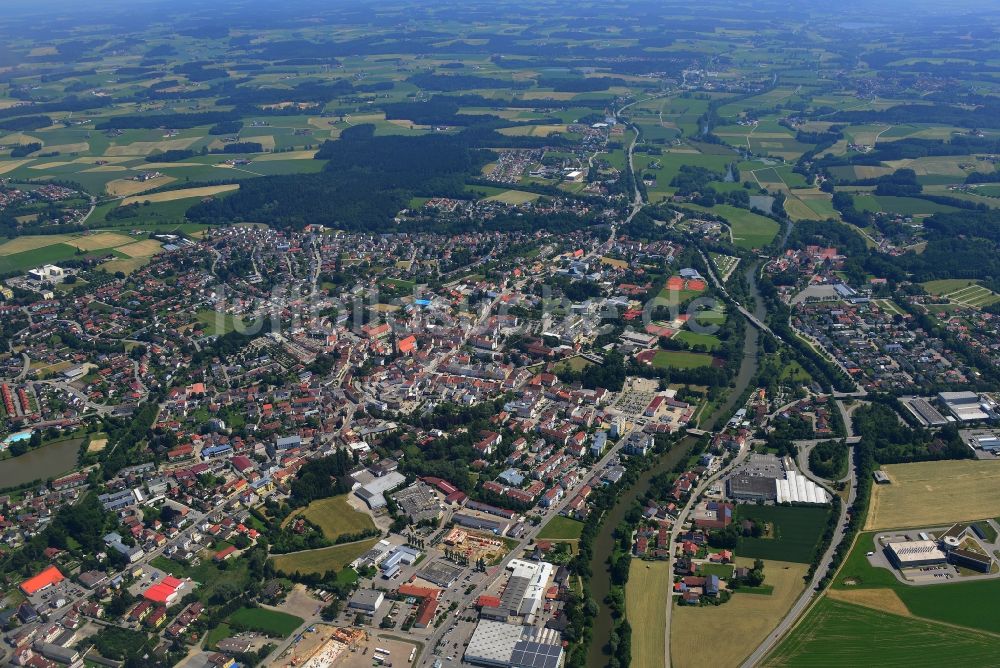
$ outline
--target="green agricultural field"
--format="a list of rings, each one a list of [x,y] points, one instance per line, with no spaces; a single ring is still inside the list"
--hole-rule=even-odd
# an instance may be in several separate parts
[[[579,540],[583,527],[583,523],[567,517],[561,516],[556,516],[549,521],[542,529],[537,536],[537,540]]]
[[[829,509],[824,507],[811,507],[761,506],[741,504],[736,507],[736,520],[750,519],[765,522],[770,528],[770,535],[759,538],[741,537],[736,549],[736,554],[742,557],[768,559],[805,563],[809,563],[812,559],[826,524]]]
[[[659,350],[653,358],[652,365],[657,368],[669,368],[688,369],[709,366],[713,363],[714,359],[711,355],[700,353],[681,351],[673,351]]]
[[[48,246],[10,255],[0,256],[0,273],[23,271],[46,264],[60,262],[80,257],[77,248],[63,243],[57,243]]]
[[[832,600],[824,597],[815,604],[801,621],[761,665],[770,667],[839,668],[846,666],[876,666],[907,668],[936,665],[939,657],[946,656],[951,664],[964,666],[995,666],[997,638],[991,635],[892,614],[884,611]]]
[[[275,638],[287,638],[303,623],[303,619],[293,615],[263,608],[248,608],[244,607],[231,614],[226,622],[235,629],[260,632]]]
[[[954,207],[911,197],[898,197],[877,195],[860,195],[855,197],[855,205],[858,210],[876,212],[889,212],[904,215],[926,215],[959,211]]]

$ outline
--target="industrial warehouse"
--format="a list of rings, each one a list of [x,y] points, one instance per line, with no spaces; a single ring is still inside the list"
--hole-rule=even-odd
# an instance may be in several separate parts
[[[733,500],[747,502],[801,503],[816,504],[829,504],[830,497],[828,492],[795,470],[793,462],[787,457],[782,459],[770,454],[752,454],[745,465],[736,470],[726,481],[727,495]]]
[[[999,541],[995,520],[983,520],[978,522],[960,523],[945,528],[882,533],[876,536],[876,544],[882,546],[882,551],[868,554],[869,561],[874,565],[892,569],[903,583],[920,584],[940,583],[970,577],[1000,577],[1000,568],[996,567],[993,555],[997,552]]]

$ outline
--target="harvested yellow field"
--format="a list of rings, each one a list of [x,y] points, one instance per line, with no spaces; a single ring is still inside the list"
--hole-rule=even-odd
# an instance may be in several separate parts
[[[510,128],[503,128],[499,130],[500,133],[509,136],[522,136],[545,137],[553,134],[566,132],[568,126],[564,125],[535,125],[533,126],[518,126]]]
[[[4,174],[14,170],[28,163],[32,162],[32,159],[19,159],[21,160],[4,161],[0,162],[0,174]]]
[[[291,151],[262,155],[254,158],[254,162],[264,162],[276,160],[309,160],[315,158],[316,150],[302,150],[298,151]]]
[[[152,256],[159,252],[161,248],[161,242],[151,239],[141,241],[127,244],[116,248],[116,250],[127,255],[131,258],[147,258]]]
[[[634,668],[663,668],[665,646],[666,605],[670,596],[672,578],[666,561],[644,561],[634,558],[630,565],[629,579],[626,588],[626,605],[627,617],[632,629],[631,664]]]
[[[825,219],[815,212],[800,200],[793,197],[788,197],[784,203],[784,208],[788,215],[793,221],[808,220],[812,220],[816,221]]]
[[[956,460],[886,465],[882,467],[891,480],[890,484],[873,486],[871,504],[865,528],[869,530],[933,526],[997,516],[1000,505],[1000,462],[980,460]]]
[[[269,135],[263,135],[259,136],[240,136],[240,142],[253,142],[261,144],[263,151],[273,151],[275,147],[275,140],[273,136]]]
[[[161,176],[143,182],[130,179],[118,179],[108,182],[105,187],[107,192],[111,195],[116,196],[128,196],[163,186],[176,180],[174,177],[165,176]]]
[[[937,175],[964,177],[968,172],[959,165],[969,162],[968,156],[957,156],[955,157],[932,157],[885,161],[893,170],[907,168],[912,169],[918,176]]]
[[[78,143],[63,144],[59,145],[45,146],[43,150],[47,153],[52,152],[57,152],[61,154],[70,154],[86,152],[90,150],[90,145],[86,142],[76,142]]]
[[[55,244],[69,241],[74,238],[72,235],[62,234],[50,235],[20,236],[0,244],[0,256],[10,255],[27,251],[33,250]]]
[[[78,237],[66,242],[71,245],[85,251],[97,250],[107,248],[112,248],[131,243],[135,240],[125,235],[112,232],[102,232],[96,234]]]
[[[117,258],[101,264],[98,268],[109,273],[115,273],[120,271],[127,275],[142,267],[149,262],[149,257],[137,257],[135,258]]]
[[[412,130],[421,129],[426,129],[430,127],[425,125],[418,125],[413,122],[409,120],[403,119],[391,119],[386,121],[397,126]]]
[[[832,599],[875,609],[906,617],[913,616],[894,589],[837,589],[829,588],[826,595]]]
[[[19,144],[44,143],[40,138],[23,133],[11,133],[13,134],[6,135],[0,138],[0,144],[10,145]]]
[[[122,206],[140,202],[164,202],[182,199],[200,197],[210,197],[221,193],[233,191],[239,189],[239,184],[228,184],[224,185],[173,190],[157,193],[145,196],[134,196],[126,198],[122,201]]]
[[[371,123],[377,121],[382,121],[386,120],[384,112],[374,113],[351,115],[344,119],[349,120],[350,124],[354,125],[366,123]]]
[[[177,138],[163,141],[141,142],[134,142],[130,144],[122,145],[111,145],[104,154],[108,156],[146,156],[151,154],[156,151],[163,151],[185,149],[198,140],[195,136],[194,138]]]
[[[626,261],[618,259],[602,256],[600,260],[602,263],[620,269],[627,269],[629,265]]]
[[[553,99],[556,100],[571,100],[578,94],[573,92],[565,92],[533,91],[529,90],[521,93],[521,98],[528,100]]]
[[[782,619],[804,588],[804,577],[809,567],[805,564],[765,560],[765,583],[775,587],[771,595],[736,593],[727,603],[717,606],[694,607],[676,606],[673,610],[671,632],[671,657],[674,668],[700,668],[704,666],[737,666],[749,655]],[[715,642],[707,641],[710,633],[717,629],[724,629],[725,641]],[[752,560],[737,558],[737,565],[752,566]]]
[[[58,55],[58,49],[54,46],[41,46],[30,49],[29,55],[33,57]]]

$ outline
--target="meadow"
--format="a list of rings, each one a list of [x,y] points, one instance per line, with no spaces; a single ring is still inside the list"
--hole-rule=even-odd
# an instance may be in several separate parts
[[[542,528],[537,537],[538,540],[579,540],[583,527],[583,523],[567,517],[561,516],[554,517]]]
[[[374,523],[369,515],[354,509],[348,502],[347,495],[341,495],[311,502],[304,510],[292,514],[284,521],[285,525],[300,515],[320,527],[326,539],[334,541],[342,535],[356,534],[362,531],[375,528]]]
[[[329,570],[338,571],[344,570],[350,563],[377,543],[378,537],[366,540],[338,545],[330,547],[278,555],[272,557],[275,569],[288,573],[300,572],[322,574]]]

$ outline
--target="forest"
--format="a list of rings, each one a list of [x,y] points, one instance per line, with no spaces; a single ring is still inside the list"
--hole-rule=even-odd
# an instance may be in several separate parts
[[[338,141],[324,143],[315,157],[329,161],[321,173],[264,177],[246,181],[238,192],[231,196],[197,204],[188,210],[187,217],[193,221],[211,223],[247,220],[266,222],[278,227],[301,228],[308,222],[351,230],[386,230],[395,226],[394,217],[415,196],[444,196],[468,198],[463,186],[466,175],[474,172],[490,158],[489,152],[471,150],[463,135],[375,136],[372,125],[358,125],[344,131]]]

